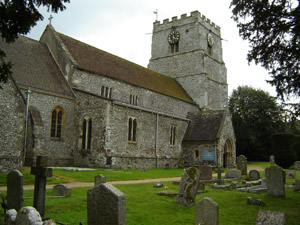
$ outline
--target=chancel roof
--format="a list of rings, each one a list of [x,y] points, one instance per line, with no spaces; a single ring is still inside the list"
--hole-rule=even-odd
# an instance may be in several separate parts
[[[189,124],[186,132],[183,141],[213,141],[217,139],[218,137],[219,132],[221,128],[224,115],[225,111],[221,110],[216,110],[218,111],[208,111],[194,112],[188,113],[188,119],[190,119],[190,123]]]
[[[63,76],[52,56],[50,52],[45,44],[40,42],[23,36],[19,36],[19,38],[13,43],[8,44],[0,40],[0,47],[6,54],[5,61],[10,61],[13,65],[12,71],[13,73],[12,75],[17,84],[27,88],[30,87],[42,91],[44,91],[55,94],[59,94],[71,97],[74,97],[73,93],[67,82]]]
[[[104,76],[121,81],[166,95],[191,103],[193,103],[192,99],[189,96],[182,87],[178,84],[176,80],[153,71],[136,64],[114,55],[96,48],[67,36],[60,33],[57,33],[75,61],[80,69],[95,73]]]

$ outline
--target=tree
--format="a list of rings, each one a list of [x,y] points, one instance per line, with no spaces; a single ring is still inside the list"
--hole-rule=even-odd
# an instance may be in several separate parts
[[[242,154],[251,160],[268,160],[269,155],[272,153],[271,142],[271,136],[272,134],[283,130],[284,126],[283,119],[283,108],[277,103],[275,98],[262,90],[257,89],[246,86],[239,86],[237,89],[233,90],[229,100],[229,108],[232,114],[233,125],[236,137],[237,154]]]
[[[70,0],[0,0],[0,32],[2,39],[8,43],[12,43],[17,39],[19,34],[24,35],[28,33],[33,26],[35,26],[37,21],[43,20],[43,16],[38,12],[38,7],[42,6],[46,6],[50,10],[56,13],[59,11],[63,11],[66,7],[62,4],[70,2]],[[6,82],[8,77],[11,73],[12,64],[9,62],[5,62],[5,52],[0,49],[0,82]]]
[[[257,64],[260,64],[269,71],[272,80],[268,81],[272,86],[275,86],[278,94],[283,100],[291,96],[300,96],[300,0],[232,0],[231,5],[233,15],[232,17],[237,24],[239,32],[243,39],[249,41],[250,47],[247,58],[249,63],[253,61]]]

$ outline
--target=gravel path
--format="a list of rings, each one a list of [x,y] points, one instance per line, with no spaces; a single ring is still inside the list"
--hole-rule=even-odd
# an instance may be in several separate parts
[[[181,177],[174,177],[170,178],[161,178],[151,179],[137,180],[117,181],[111,181],[106,183],[113,184],[129,184],[148,183],[155,183],[153,182],[159,183],[169,181],[180,181]],[[94,182],[71,182],[66,184],[71,188],[74,187],[92,187],[94,186]],[[247,167],[248,171],[253,170],[263,171],[264,169],[263,167],[255,165],[248,165]],[[24,190],[32,190],[34,189],[34,185],[24,185]],[[48,189],[52,189],[55,184],[49,184],[45,187]],[[6,191],[6,186],[2,186],[1,188],[0,186],[0,191]],[[215,176],[217,176],[217,174],[212,174]]]

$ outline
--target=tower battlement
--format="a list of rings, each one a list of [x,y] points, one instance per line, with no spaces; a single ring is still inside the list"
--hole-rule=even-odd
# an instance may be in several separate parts
[[[172,17],[170,21],[169,18],[163,20],[163,24],[159,21],[155,21],[154,24],[153,31],[156,32],[170,28],[183,25],[197,22],[203,24],[206,28],[210,30],[216,34],[220,35],[220,27],[218,26],[208,18],[197,10],[190,13],[190,16],[187,16],[187,14],[182,14],[179,20],[177,16]]]

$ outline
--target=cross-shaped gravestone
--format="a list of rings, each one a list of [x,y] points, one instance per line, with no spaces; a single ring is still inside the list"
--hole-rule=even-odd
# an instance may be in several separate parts
[[[215,168],[215,172],[219,175],[218,176],[217,182],[220,183],[222,178],[222,173],[225,171],[223,170],[219,167],[216,169]]]
[[[44,216],[46,187],[46,178],[52,176],[52,168],[47,168],[47,157],[45,156],[37,156],[36,165],[36,167],[31,167],[31,174],[35,175],[35,179],[34,198],[34,206],[40,214],[42,216]]]

